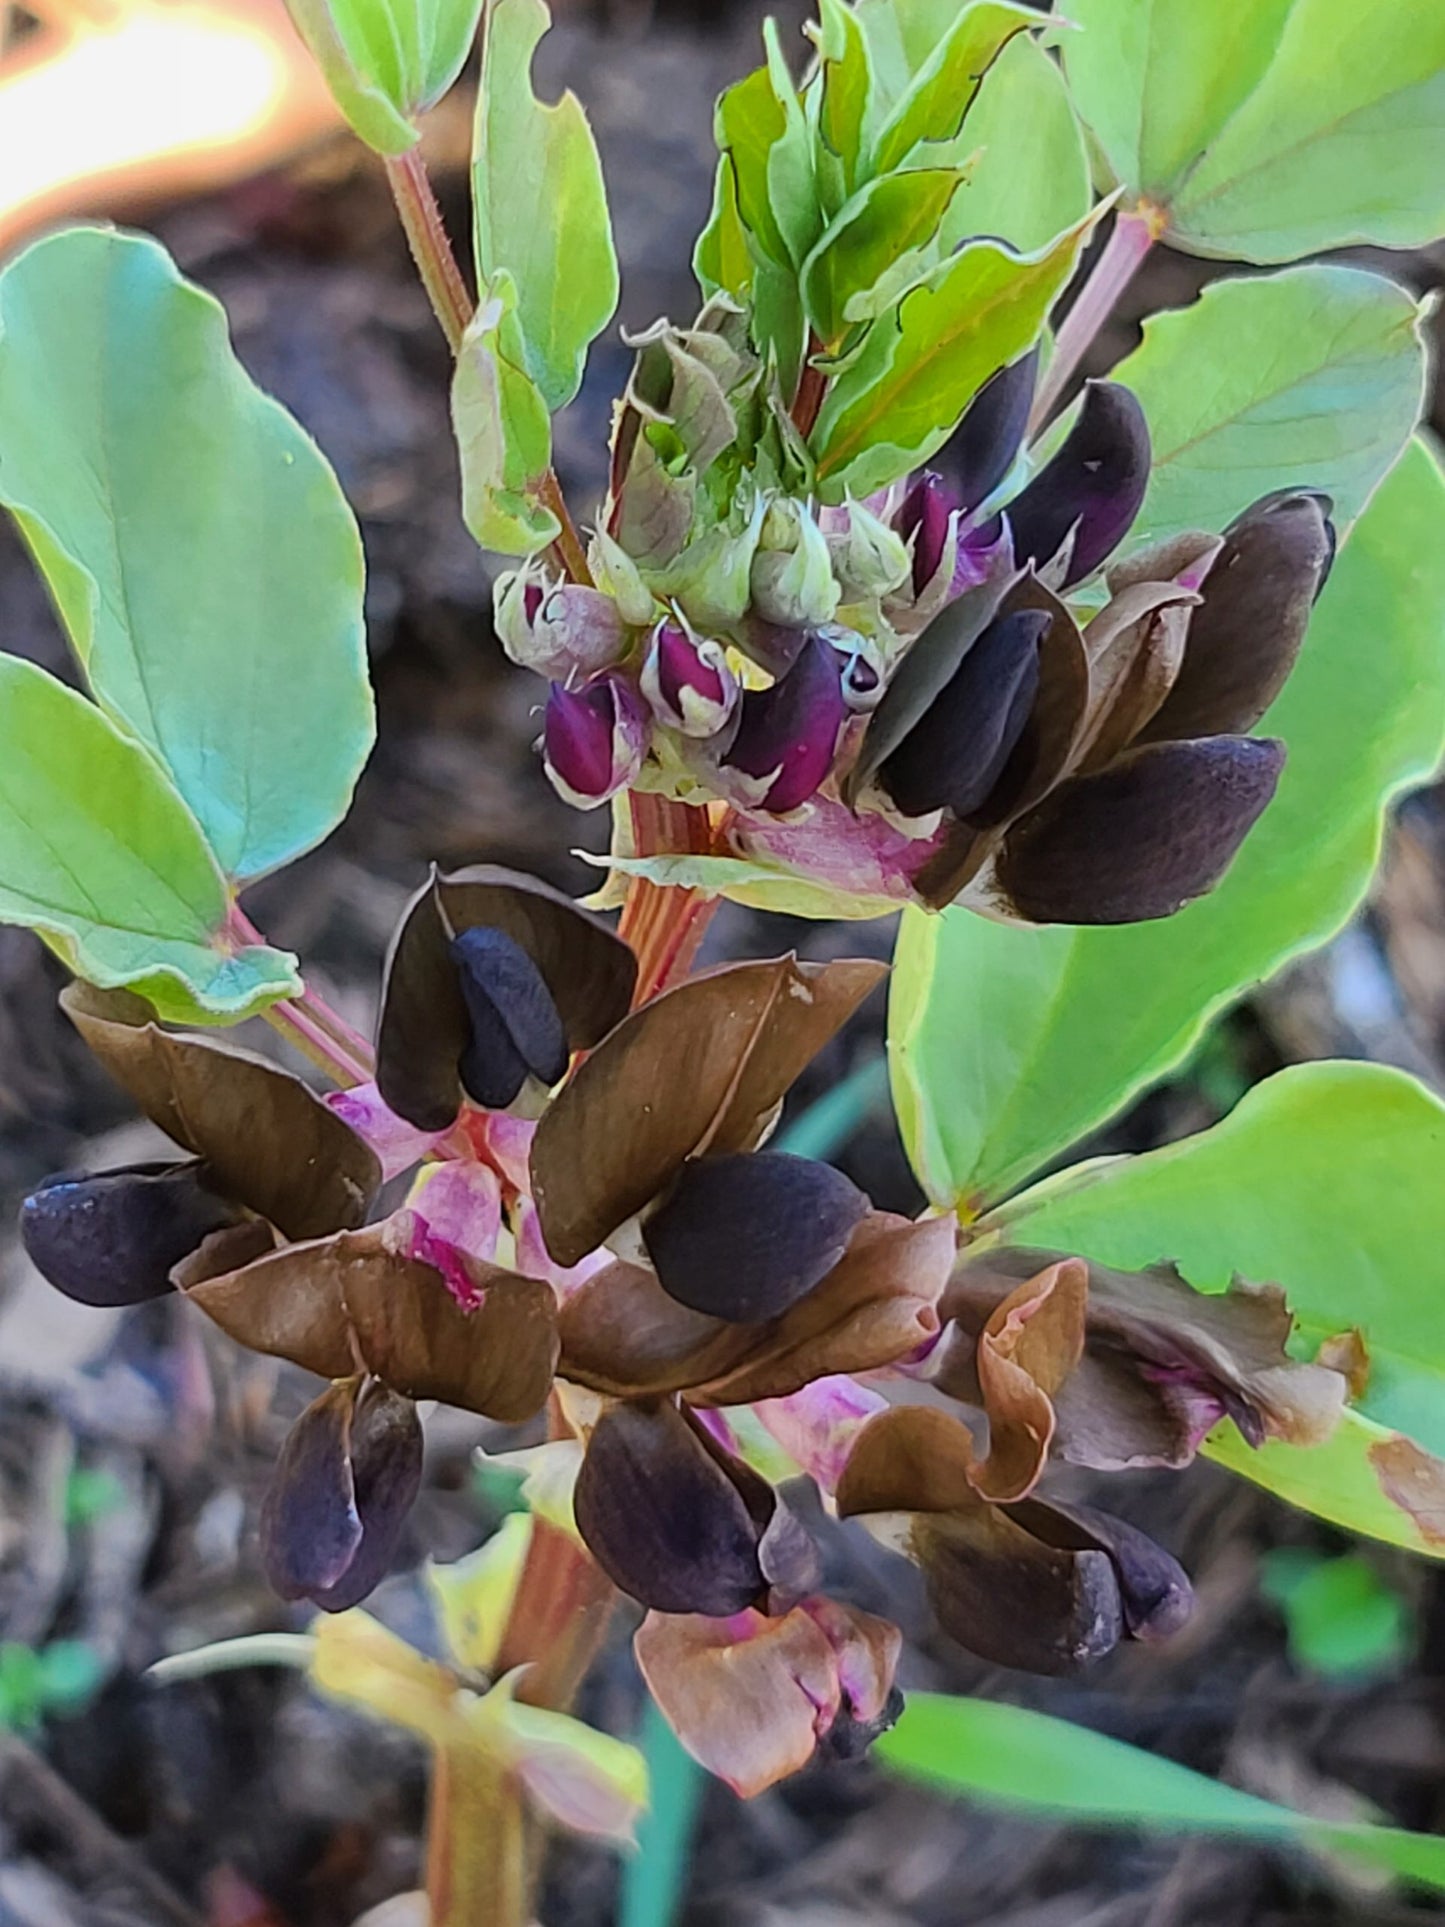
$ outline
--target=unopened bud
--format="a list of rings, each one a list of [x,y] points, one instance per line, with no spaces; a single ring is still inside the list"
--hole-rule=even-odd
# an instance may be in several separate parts
[[[549,586],[542,571],[528,567],[499,578],[495,593],[495,627],[507,656],[521,666],[560,682],[589,677],[614,664],[627,649],[627,635],[622,613],[615,599],[599,590],[572,583]]]
[[[649,731],[646,708],[634,686],[621,674],[605,673],[576,691],[554,682],[546,706],[543,741],[546,770],[558,792],[575,807],[587,809],[600,805],[635,778],[647,751]]]
[[[765,621],[782,626],[813,627],[831,621],[841,599],[827,540],[813,517],[802,505],[782,497],[771,504],[764,521],[760,546],[752,561],[750,579],[752,610]]]
[[[678,623],[664,620],[655,628],[642,669],[641,688],[658,720],[691,737],[707,738],[716,734],[730,718],[739,696],[738,678],[727,662],[725,646],[713,638],[697,638]]]

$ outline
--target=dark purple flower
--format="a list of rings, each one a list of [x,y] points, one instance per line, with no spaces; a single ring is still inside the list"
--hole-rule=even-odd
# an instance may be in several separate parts
[[[663,621],[654,629],[641,675],[641,686],[658,720],[691,737],[713,737],[728,721],[740,696],[738,680],[727,661],[724,645],[714,639],[698,639],[677,622]]]
[[[792,668],[767,689],[745,691],[740,702],[738,730],[722,764],[765,786],[752,806],[780,815],[797,808],[813,796],[830,772],[840,730],[849,713],[842,686],[843,664],[836,650],[820,635],[809,635]]]
[[[1141,506],[1148,483],[1151,454],[1149,434],[1142,408],[1130,391],[1115,382],[1088,382],[1079,416],[1060,449],[1006,508],[1018,563],[1032,561],[1042,574],[1056,563],[1060,572],[1057,587],[1068,588],[1092,574],[1125,537]]]
[[[551,781],[565,800],[582,809],[597,807],[634,779],[646,753],[649,732],[646,708],[633,684],[620,674],[607,671],[575,691],[553,682],[546,705],[543,740],[545,762]]]
[[[94,1307],[135,1305],[172,1290],[170,1271],[210,1234],[240,1222],[246,1214],[212,1189],[204,1164],[189,1161],[176,1163],[145,1163],[96,1174],[65,1174],[50,1179],[24,1200],[20,1213],[20,1233],[27,1254],[47,1281],[69,1298]]]

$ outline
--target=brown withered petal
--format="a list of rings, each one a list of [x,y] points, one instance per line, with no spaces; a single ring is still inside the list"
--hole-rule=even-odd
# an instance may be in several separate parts
[[[1271,1436],[1302,1445],[1322,1442],[1337,1423],[1347,1392],[1346,1377],[1326,1365],[1297,1362],[1285,1351],[1293,1320],[1279,1288],[1237,1283],[1224,1293],[1194,1291],[1171,1266],[1126,1274],[1090,1262],[1085,1356],[1054,1397],[1057,1452],[1070,1463],[1102,1470],[1188,1464],[1204,1434],[1226,1413],[1253,1445]],[[1031,1277],[1059,1259],[1056,1253],[1004,1247],[960,1264],[943,1298],[943,1314],[965,1333],[975,1330],[1012,1287],[1010,1280]],[[957,1396],[974,1397],[960,1353],[958,1364],[943,1364],[936,1383]]]
[[[28,1257],[50,1284],[75,1301],[97,1307],[120,1307],[141,1303],[172,1291],[171,1268],[197,1248],[205,1237],[234,1223],[242,1212],[207,1186],[207,1168],[197,1161],[178,1163],[144,1163],[106,1172],[65,1174],[49,1179],[23,1200],[19,1220],[21,1240]]]
[[[1285,760],[1284,745],[1271,739],[1212,737],[1198,741],[1155,743],[1131,751],[1102,772],[1069,780],[1009,832],[997,862],[997,882],[1006,908],[1030,922],[1084,925],[1137,922],[1171,915],[1216,885],[1275,791]]]
[[[1077,767],[1081,774],[1105,767],[1132,742],[1167,697],[1184,659],[1190,616],[1198,597],[1170,582],[1145,582],[1122,590],[1087,624],[1083,640],[1090,659],[1091,691],[1089,717],[1084,730]]]
[[[481,865],[445,874],[435,870],[404,911],[386,965],[377,1048],[377,1084],[389,1108],[421,1130],[442,1131],[455,1119],[462,1097],[458,1065],[473,1036],[451,943],[467,931],[483,927],[499,930],[531,958],[555,1003],[571,1050],[591,1049],[628,1012],[636,979],[636,957],[601,918],[535,878],[499,867]]]
[[[1124,1632],[1120,1592],[1111,1561],[1103,1551],[1046,1545],[1006,1510],[984,1500],[974,1486],[978,1456],[967,1427],[952,1415],[923,1406],[896,1407],[875,1416],[861,1430],[839,1485],[837,1499],[840,1516],[899,1515],[900,1549],[922,1569],[932,1610],[943,1630],[970,1650],[998,1664],[1048,1674],[1072,1671],[1112,1650]]]
[[[1170,695],[1143,733],[1143,740],[1160,741],[1246,732],[1265,712],[1289,676],[1303,642],[1313,604],[1326,576],[1335,550],[1329,498],[1309,490],[1272,495],[1246,509],[1227,529],[1223,549],[1204,581],[1201,605],[1192,618],[1183,665]]]
[[[359,1136],[298,1078],[248,1051],[204,1037],[160,1030],[148,1003],[125,991],[101,991],[78,980],[61,993],[60,1004],[99,1060],[156,1126],[206,1163],[215,1190],[274,1222],[290,1238],[305,1239],[360,1225],[382,1181],[379,1160]]]
[[[915,1350],[938,1330],[936,1303],[953,1265],[956,1231],[951,1217],[917,1221],[874,1212],[858,1226],[841,1261],[816,1290],[784,1315],[761,1326],[743,1327],[691,1311],[667,1296],[651,1272],[619,1262],[595,1274],[565,1300],[558,1317],[562,1341],[561,1376],[607,1395],[644,1395],[685,1390],[692,1403],[724,1406],[789,1395],[820,1376],[880,1368]]]
[[[382,1386],[355,1377],[333,1384],[303,1413],[290,1432],[273,1473],[259,1523],[263,1563],[273,1588],[286,1600],[307,1598],[326,1611],[344,1611],[363,1600],[387,1573],[418,1490],[422,1473],[423,1439],[414,1404]]]
[[[726,966],[689,979],[636,1010],[581,1064],[545,1112],[532,1143],[531,1169],[541,1229],[550,1254],[559,1265],[576,1264],[667,1188],[687,1159],[708,1152],[721,1155],[752,1149],[790,1084],[886,973],[886,966],[860,959],[810,964],[791,957]]]
[[[1080,1260],[1063,1260],[1017,1286],[991,1314],[978,1340],[976,1367],[983,1405],[989,1420],[989,1452],[973,1473],[973,1483],[982,1496],[999,1504],[1020,1500],[1030,1492],[1043,1472],[1055,1430],[1054,1397],[1076,1367],[1083,1351],[1088,1280],[1087,1266]]]
[[[901,1636],[890,1623],[829,1600],[809,1599],[782,1616],[768,1618],[757,1612],[726,1619],[650,1613],[634,1638],[634,1650],[647,1687],[688,1753],[743,1797],[750,1798],[804,1766],[839,1728],[879,1731],[892,1705]]]
[[[762,1529],[731,1466],[671,1400],[618,1403],[605,1410],[591,1433],[573,1496],[577,1527],[594,1558],[620,1589],[649,1607],[668,1613],[734,1614],[760,1601],[768,1586],[758,1557]]]
[[[410,1213],[360,1231],[283,1247],[230,1270],[216,1270],[233,1252],[224,1232],[173,1274],[180,1289],[238,1343],[268,1355],[283,1357],[323,1377],[339,1378],[363,1368],[411,1399],[433,1398],[505,1422],[520,1422],[542,1408],[550,1389],[558,1355],[555,1295],[549,1285],[457,1253],[481,1301],[474,1311],[463,1308],[434,1267],[408,1255]]]
[[[869,721],[855,763],[842,782],[843,800],[851,805],[920,722],[957,673],[967,654],[993,621],[1011,584],[1007,578],[973,587],[946,605],[910,645]]]
[[[1119,1589],[1125,1628],[1130,1638],[1143,1641],[1161,1640],[1177,1633],[1191,1618],[1196,1600],[1187,1573],[1172,1556],[1141,1530],[1096,1508],[1065,1504],[1050,1496],[1042,1499],[1035,1497],[1009,1509],[1011,1516],[1044,1543],[1067,1550],[1105,1552],[1113,1565]]]
[[[832,1166],[786,1153],[755,1152],[703,1158],[686,1163],[665,1200],[643,1225],[643,1242],[665,1292],[691,1309],[732,1322],[753,1324],[777,1317],[815,1288],[840,1260],[854,1229],[870,1208],[865,1194]]]
[[[1015,583],[1002,606],[1003,615],[1031,609],[1051,616],[1039,646],[1039,686],[1028,721],[990,793],[965,824],[956,824],[917,877],[915,886],[924,902],[937,909],[949,902],[974,878],[997,848],[1002,833],[1019,817],[1034,808],[1074,768],[1089,712],[1090,666],[1079,626],[1063,603],[1031,575]]]

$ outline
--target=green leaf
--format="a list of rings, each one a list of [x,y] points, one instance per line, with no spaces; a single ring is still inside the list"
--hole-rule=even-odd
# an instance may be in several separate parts
[[[1118,180],[1169,211],[1168,241],[1198,254],[1270,263],[1356,242],[1404,248],[1424,245],[1445,230],[1445,13],[1434,0],[1379,0],[1365,8],[1353,0],[1216,0],[1206,9],[1188,0],[1077,0],[1070,13],[1083,31],[1067,40],[1066,64],[1075,99]]]
[[[1089,224],[1085,220],[1045,247],[1022,257],[988,240],[968,245],[904,297],[897,311],[873,323],[859,352],[831,387],[811,439],[824,500],[837,501],[848,492],[860,497],[899,478],[943,444],[984,380],[1033,344],[1053,302],[1070,277]]]
[[[766,185],[769,202],[786,250],[785,260],[799,267],[817,240],[822,221],[813,164],[813,142],[805,113],[781,49],[776,21],[768,17],[763,26],[769,84],[783,116],[780,131],[770,145],[766,157]]]
[[[693,263],[695,275],[705,300],[721,290],[743,303],[754,279],[755,265],[739,209],[736,174],[731,158],[724,153],[719,160],[715,183],[713,210],[708,223],[696,242]]]
[[[841,0],[820,0],[817,40],[820,63],[820,87],[818,109],[819,158],[831,164],[827,170],[820,166],[820,180],[836,167],[840,205],[859,185],[860,169],[872,119],[875,89],[869,47],[855,12]]]
[[[1445,482],[1431,450],[1417,442],[1383,485],[1344,546],[1294,674],[1262,726],[1286,739],[1291,751],[1278,794],[1216,892],[1166,921],[1110,929],[1020,929],[990,922],[958,908],[935,918],[910,910],[903,919],[891,992],[890,1033],[895,1099],[914,1167],[938,1201],[998,1199],[1186,1058],[1212,1017],[1251,985],[1338,930],[1360,902],[1377,859],[1386,804],[1395,793],[1432,773],[1445,746]]]
[[[212,297],[182,279],[165,251],[149,240],[83,227],[38,241],[0,274],[0,490],[41,566],[96,701],[158,753],[228,876],[244,880],[280,866],[319,841],[342,819],[375,734],[362,616],[363,560],[357,527],[328,463],[290,416],[253,386],[229,347],[224,314]]]
[[[1111,374],[1138,395],[1150,425],[1154,458],[1150,487],[1133,535],[1139,543],[1190,528],[1219,528],[1268,488],[1305,486],[1323,489],[1334,498],[1337,528],[1346,531],[1404,448],[1422,411],[1427,374],[1422,310],[1407,290],[1379,275],[1344,267],[1306,266],[1267,277],[1246,277],[1213,284],[1190,309],[1157,315],[1146,324],[1143,344]]]
[[[908,87],[885,120],[871,158],[872,171],[882,175],[899,166],[921,142],[949,142],[957,136],[985,72],[1007,42],[1026,26],[1048,24],[1046,16],[1010,0],[974,0],[957,13],[912,77]]]
[[[875,1743],[875,1755],[893,1770],[941,1791],[1018,1809],[1050,1813],[1091,1825],[1145,1827],[1180,1833],[1212,1833],[1300,1844],[1318,1851],[1339,1851],[1431,1887],[1445,1887],[1445,1839],[1359,1822],[1322,1821],[1266,1801],[1086,1728],[1013,1705],[913,1692],[897,1725]]]
[[[715,138],[721,155],[731,161],[739,219],[760,250],[779,266],[789,263],[789,253],[772,207],[768,189],[768,157],[787,126],[787,115],[775,92],[768,67],[758,68],[722,93],[715,114]]]
[[[976,155],[943,220],[939,242],[946,253],[973,235],[995,235],[1020,251],[1036,250],[1085,217],[1093,201],[1085,142],[1059,67],[1030,34],[1019,34],[1010,40],[988,71],[953,152],[960,164]],[[1027,128],[1027,139],[1019,140],[1018,129]]]
[[[475,37],[482,0],[286,0],[292,19],[322,70],[332,92],[355,132],[378,152],[393,156],[410,148],[418,137],[412,118],[438,100],[455,82]]]
[[[1404,1660],[1410,1641],[1410,1618],[1401,1595],[1381,1578],[1371,1563],[1357,1552],[1332,1558],[1303,1547],[1277,1547],[1263,1554],[1260,1589],[1280,1608],[1285,1618],[1291,1657],[1297,1665],[1330,1678],[1352,1678],[1392,1671]]]
[[[452,388],[452,417],[461,460],[464,522],[482,547],[499,553],[524,556],[549,545],[561,527],[555,515],[533,498],[551,463],[551,430],[546,404],[535,383],[520,365],[521,347],[516,328],[516,290],[508,275],[501,272],[470,322],[458,353]]]
[[[935,241],[942,218],[963,177],[961,169],[916,169],[873,180],[844,206],[805,261],[800,277],[806,314],[825,347],[837,346],[854,316],[849,304],[871,292],[898,264],[912,255],[920,273],[927,262],[924,251]]]
[[[618,304],[619,278],[603,176],[595,142],[582,105],[570,91],[552,106],[537,100],[530,76],[535,49],[551,23],[544,0],[486,0],[484,51],[476,121],[473,169],[476,256],[480,278],[494,289],[498,272],[507,271],[515,282],[525,367],[552,413],[572,399],[580,387],[588,346],[610,321]]]
[[[300,988],[292,958],[258,947],[228,958],[210,945],[229,908],[226,886],[194,818],[148,750],[109,721],[95,706],[30,663],[0,655],[0,920],[37,929],[72,968],[103,988],[130,986],[155,1001],[162,1014],[232,1021]]]

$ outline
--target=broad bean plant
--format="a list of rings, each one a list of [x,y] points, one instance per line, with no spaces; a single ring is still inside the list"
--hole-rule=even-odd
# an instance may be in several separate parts
[[[496,636],[537,682],[541,757],[564,799],[611,813],[611,852],[588,902],[487,863],[419,878],[388,955],[374,1040],[340,1020],[242,908],[246,890],[336,828],[373,742],[358,528],[322,452],[235,361],[221,309],[144,236],[87,226],[43,237],[0,272],[0,487],[69,634],[82,689],[0,656],[0,917],[32,927],[72,972],[64,1013],[176,1151],[159,1162],[56,1178],[23,1204],[25,1248],[59,1291],[108,1307],[174,1293],[233,1340],[326,1382],[284,1443],[260,1520],[260,1557],[281,1598],[320,1609],[296,1648],[318,1686],[418,1732],[438,1760],[427,1883],[432,1923],[530,1921],[544,1820],[625,1840],[647,1796],[641,1756],[568,1711],[620,1592],[646,1687],[688,1751],[742,1794],[867,1748],[942,1785],[1296,1833],[1442,1881],[1438,1843],[1368,1826],[1323,1826],[1194,1781],[1182,1787],[1107,1741],[1003,1707],[923,1696],[901,1717],[898,1628],[827,1593],[789,1479],[919,1568],[941,1631],[998,1666],[1065,1674],[1187,1623],[1193,1593],[1178,1560],[1109,1507],[1110,1478],[1210,1457],[1323,1520],[1434,1558],[1445,1548],[1445,1106],[1411,1076],[1365,1063],[1305,1063],[1266,1079],[1215,1127],[1147,1154],[1063,1165],[1068,1150],[1186,1059],[1218,1011],[1349,919],[1369,886],[1391,797],[1432,773],[1445,746],[1445,477],[1420,421],[1427,372],[1422,305],[1389,270],[1336,259],[1342,248],[1413,249],[1445,231],[1445,13],[1434,0],[1071,0],[1067,19],[1004,0],[827,0],[796,44],[767,25],[763,62],[718,101],[716,196],[694,256],[698,305],[635,336],[603,500],[568,504],[552,465],[552,430],[620,296],[603,169],[581,104],[533,91],[543,0],[290,0],[354,134],[381,155],[421,276],[450,343],[465,522],[494,563]],[[888,972],[874,961],[770,957],[692,968],[721,898],[810,917],[897,917],[887,1036],[898,1120],[929,1207],[916,1221],[883,1211],[832,1166],[769,1144],[791,1084]],[[361,1606],[389,1569],[422,1475],[421,1401],[512,1423],[546,1416],[546,1440],[524,1455],[528,1507],[470,1560],[430,1572],[445,1648],[418,1653]],[[1245,267],[1164,314],[1105,380],[1077,379],[1122,290],[1158,243]],[[458,263],[418,155],[418,118],[454,84],[480,35],[469,265]],[[329,1082],[325,1090],[221,1034],[259,1013]],[[382,1183],[409,1173],[404,1204],[378,1217]]]

